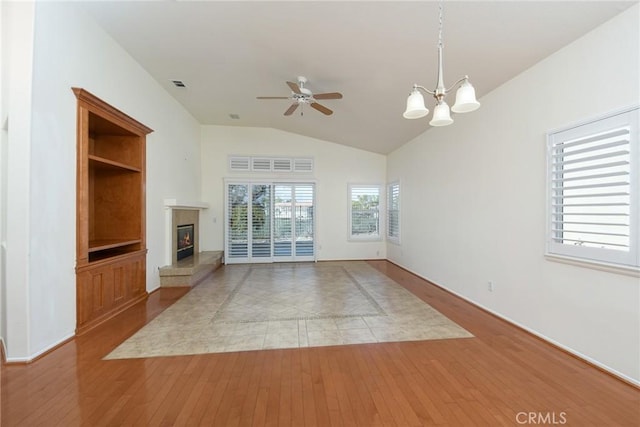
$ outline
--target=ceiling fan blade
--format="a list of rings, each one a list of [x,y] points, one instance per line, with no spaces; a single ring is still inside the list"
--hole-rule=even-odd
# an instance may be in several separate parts
[[[322,105],[317,103],[311,103],[310,106],[315,109],[321,112],[326,115],[330,115],[334,112],[333,111]]]
[[[290,87],[293,92],[297,94],[301,94],[302,93],[297,83],[286,81],[287,85]]]
[[[289,97],[272,97],[264,96],[255,97],[258,99],[289,99]]]
[[[292,115],[293,113],[297,108],[299,104],[298,103],[294,103],[285,111],[284,115],[287,116]]]
[[[334,93],[327,93],[315,94],[312,96],[316,99],[342,99],[342,94],[337,92],[332,92]]]

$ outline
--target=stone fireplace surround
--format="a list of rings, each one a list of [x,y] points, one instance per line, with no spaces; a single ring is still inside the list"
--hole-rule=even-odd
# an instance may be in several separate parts
[[[160,268],[160,283],[162,287],[183,286],[193,286],[222,264],[222,251],[200,252],[199,245],[200,238],[199,227],[200,210],[207,209],[209,204],[198,202],[189,202],[172,199],[165,199],[165,260],[166,266]],[[194,224],[194,255],[177,262],[177,225]]]
[[[208,209],[208,204],[200,202],[196,202],[180,201],[176,199],[164,199],[165,213],[165,264],[170,265],[175,264],[177,260],[177,234],[176,229],[178,225],[194,224],[194,233],[195,239],[194,254],[199,253],[199,224],[200,210]]]

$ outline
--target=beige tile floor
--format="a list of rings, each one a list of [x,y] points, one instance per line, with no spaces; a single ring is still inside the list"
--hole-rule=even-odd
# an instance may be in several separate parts
[[[362,261],[339,262],[235,265],[228,265],[217,271],[110,353],[106,359],[132,358],[270,349],[438,339],[465,338],[472,335],[402,287]]]

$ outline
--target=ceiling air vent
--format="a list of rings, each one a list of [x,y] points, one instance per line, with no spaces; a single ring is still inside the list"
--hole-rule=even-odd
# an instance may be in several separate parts
[[[171,80],[171,81],[176,87],[181,88],[186,88],[186,86],[183,81],[179,80]]]

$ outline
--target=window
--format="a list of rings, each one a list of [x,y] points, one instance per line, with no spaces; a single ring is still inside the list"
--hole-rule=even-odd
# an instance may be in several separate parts
[[[349,229],[349,238],[355,240],[381,240],[380,225],[380,198],[381,188],[377,185],[349,185],[349,212],[350,216]]]
[[[399,182],[393,182],[388,184],[387,191],[387,240],[399,244],[400,242],[400,186]]]
[[[639,163],[638,127],[640,110],[636,107],[585,123],[549,133],[547,145],[549,204],[547,251],[550,255],[557,255],[638,268],[640,264],[638,251],[639,219]]]
[[[232,155],[228,157],[228,163],[229,171],[234,172],[278,173],[313,173],[314,169],[314,163],[312,158],[267,157],[238,156]]]

